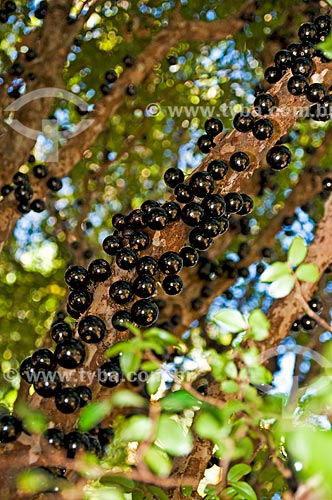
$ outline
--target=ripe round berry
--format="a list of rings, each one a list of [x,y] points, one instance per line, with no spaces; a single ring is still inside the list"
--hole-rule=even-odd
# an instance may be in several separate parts
[[[314,70],[312,62],[307,58],[303,57],[298,57],[292,64],[292,71],[293,75],[301,75],[305,77],[310,77]]]
[[[226,163],[220,160],[213,160],[208,164],[207,168],[207,172],[212,176],[213,180],[221,180],[227,175],[228,171],[228,167]]]
[[[54,324],[53,323],[51,330],[51,337],[54,342],[58,343],[66,339],[70,339],[72,336],[72,330],[69,324],[64,322],[58,322]]]
[[[243,200],[240,194],[238,193],[233,192],[225,195],[224,200],[225,198],[226,208],[226,213],[238,213],[243,207]]]
[[[30,207],[34,212],[39,213],[43,212],[46,208],[45,202],[41,199],[36,199],[31,202]]]
[[[97,282],[102,282],[106,280],[110,277],[111,273],[111,269],[109,264],[106,260],[102,259],[94,259],[90,264],[88,268],[88,274],[92,281]]]
[[[144,229],[147,225],[147,221],[146,219],[147,215],[143,210],[139,209],[135,209],[130,212],[125,218],[125,225],[130,228],[133,229]]]
[[[213,238],[217,237],[220,233],[221,227],[221,223],[216,219],[210,219],[201,224],[201,227],[206,235]]]
[[[182,292],[183,288],[184,288],[182,279],[177,275],[167,275],[162,282],[162,286],[166,294],[171,295],[176,295]]]
[[[209,194],[211,194],[215,188],[215,184],[212,176],[209,172],[199,171],[201,172],[196,172],[192,175],[190,179],[189,184],[190,189],[194,196],[201,198],[203,198]]]
[[[78,395],[74,389],[68,387],[66,388],[62,388],[55,396],[55,404],[57,409],[61,412],[65,414],[69,414],[75,412],[79,408],[80,404],[80,399]]]
[[[208,119],[205,123],[205,130],[207,135],[213,138],[214,137],[221,133],[223,129],[223,124],[221,120],[213,117]]]
[[[243,201],[243,205],[242,209],[238,212],[237,211],[238,215],[244,216],[250,214],[252,211],[254,207],[254,203],[251,197],[248,195],[244,193],[241,193],[241,196]]]
[[[284,50],[281,50],[276,53],[274,58],[275,66],[279,68],[287,68],[291,67],[292,61],[292,55],[290,51],[288,50],[282,49]]]
[[[145,256],[138,260],[136,265],[136,269],[138,274],[148,274],[152,276],[154,276],[157,272],[159,270],[157,261],[153,258],[149,256]]]
[[[8,196],[14,189],[13,185],[7,184],[1,187],[1,195],[4,196]]]
[[[121,248],[122,248],[122,242],[120,237],[114,234],[107,236],[103,241],[103,248],[105,252],[109,255],[116,255],[117,251]]]
[[[215,147],[215,144],[212,137],[208,135],[203,135],[198,139],[197,143],[198,147],[201,151],[201,152],[205,154],[210,152],[211,149]]]
[[[12,179],[13,183],[18,186],[21,185],[28,185],[29,183],[29,177],[28,175],[21,172],[17,172],[13,175]]]
[[[316,298],[311,299],[308,303],[309,306],[314,312],[319,313],[321,312],[323,308],[323,304],[320,299],[316,297]]]
[[[124,331],[128,330],[128,328],[125,323],[131,323],[132,321],[130,313],[128,311],[122,310],[123,311],[118,311],[113,315],[112,320],[112,324],[115,329],[119,331]]]
[[[89,283],[88,271],[82,266],[78,266],[74,265],[69,267],[66,271],[65,276],[65,281],[70,288],[75,289],[85,289]]]
[[[312,102],[318,102],[323,98],[325,97],[326,93],[326,87],[323,85],[318,83],[314,83],[310,85],[309,86],[309,87],[306,94],[309,101]]]
[[[38,349],[32,354],[31,359],[32,364],[35,370],[54,370],[56,366],[57,361],[55,356],[51,350],[44,348],[40,348],[42,349]]]
[[[67,458],[73,459],[77,453],[81,451],[85,452],[90,450],[90,446],[88,437],[84,434],[77,431],[73,431],[65,435],[64,440],[64,445],[67,450]],[[70,412],[62,412],[65,413],[72,413]]]
[[[141,208],[144,212],[149,213],[152,208],[156,208],[160,207],[160,203],[156,201],[152,200],[146,200],[146,201],[142,203]]]
[[[7,13],[10,14],[16,11],[17,7],[15,2],[12,0],[7,0],[4,6]]]
[[[331,17],[328,15],[319,15],[314,21],[315,26],[318,31],[321,32],[329,32],[331,29]]]
[[[279,146],[275,146],[268,151],[266,158],[267,162],[273,170],[281,170],[289,166],[291,159],[291,152],[286,146],[282,145],[277,145]]]
[[[274,129],[273,125],[271,121],[267,119],[258,119],[260,120],[256,120],[253,126],[253,134],[257,140],[265,140],[273,136]]]
[[[197,251],[192,247],[188,246],[184,246],[180,251],[179,254],[181,257],[183,261],[183,266],[186,267],[192,267],[196,265],[198,263],[199,259],[199,255]]]
[[[134,56],[127,54],[123,59],[123,63],[124,61],[125,66],[129,68],[134,66],[136,61]]]
[[[120,280],[115,282],[111,285],[109,290],[109,294],[112,300],[118,304],[124,304],[129,302],[134,299],[133,290],[131,284],[126,281],[122,280]]]
[[[98,380],[101,385],[105,387],[111,388],[115,387],[121,383],[122,377],[122,372],[118,364],[114,363],[112,360],[101,365],[98,370]]]
[[[183,206],[181,213],[181,217],[185,224],[186,224],[190,226],[196,226],[202,221],[204,214],[204,210],[198,203],[192,202]]]
[[[129,270],[134,268],[136,264],[137,260],[137,258],[136,253],[132,250],[128,248],[122,248],[117,252],[116,259],[116,263],[118,267],[125,270]]]
[[[89,292],[85,290],[72,290],[69,295],[68,298],[68,304],[72,310],[78,313],[82,313],[88,309],[91,304],[92,300],[92,294]]]
[[[332,190],[332,178],[330,177],[325,177],[322,182],[322,186],[324,191],[331,192]]]
[[[151,275],[144,275],[142,274],[137,277],[133,283],[133,289],[136,296],[143,298],[148,298],[152,296],[156,293],[156,288],[155,281]]]
[[[116,81],[117,77],[117,73],[113,69],[109,69],[111,70],[106,71],[105,76],[106,81],[109,83],[114,83]]]
[[[167,169],[164,174],[164,180],[166,185],[173,189],[180,183],[184,182],[184,174],[182,170],[178,168],[172,167],[168,169]]]
[[[133,305],[131,309],[131,315],[134,322],[141,326],[149,326],[158,320],[159,310],[157,304],[153,300],[147,299],[143,299],[136,301]]]
[[[229,219],[225,217],[222,217],[219,219],[220,223],[220,234],[224,234],[229,228],[230,225],[229,220]]]
[[[6,414],[0,417],[0,443],[9,443],[15,441],[22,432],[22,427],[21,423],[15,416]]]
[[[31,384],[34,380],[34,378],[36,374],[36,370],[33,365],[31,357],[26,357],[23,361],[20,366],[20,375],[27,383]]]
[[[141,231],[136,231],[130,236],[129,240],[129,244],[131,249],[135,251],[140,251],[145,249],[149,247],[150,241],[149,237],[145,232]]]
[[[63,448],[64,444],[64,434],[59,430],[55,428],[49,428],[45,433],[45,438],[50,445],[58,449],[59,449]]]
[[[25,214],[29,213],[31,209],[30,206],[31,205],[27,202],[21,202],[17,205],[17,209],[20,213]]]
[[[61,387],[61,383],[59,375],[57,373],[40,371],[37,375],[37,380],[35,380],[33,385],[36,393],[45,398],[54,397]]]
[[[179,203],[188,203],[192,201],[194,197],[194,195],[191,189],[188,184],[182,183],[180,183],[175,187],[174,192],[176,199]]]
[[[14,192],[16,200],[19,201],[24,202],[30,200],[33,196],[33,192],[32,188],[29,185],[21,184],[16,187]]]
[[[249,132],[252,128],[254,121],[254,117],[249,113],[243,113],[241,112],[236,114],[233,120],[233,124],[234,128],[240,132]]]
[[[304,330],[308,331],[312,330],[317,326],[317,322],[312,318],[309,315],[305,314],[301,319],[301,325]]]
[[[168,217],[166,212],[163,208],[159,207],[157,207],[150,210],[146,217],[147,222],[149,227],[154,230],[161,230],[165,228],[167,226],[168,222]]]
[[[266,69],[264,74],[265,78],[268,83],[273,84],[277,82],[282,78],[283,74],[283,70],[274,66],[271,66]]]
[[[131,97],[136,97],[138,92],[137,87],[135,84],[129,84],[126,88],[126,94]]]
[[[166,252],[160,257],[158,262],[160,270],[166,274],[176,274],[180,272],[183,266],[183,263],[182,259],[179,254],[175,252],[169,251],[170,252]]]
[[[243,152],[234,152],[230,158],[230,165],[232,169],[238,172],[242,172],[246,170],[250,167],[250,162],[249,158],[247,154]]]
[[[92,399],[92,393],[89,387],[85,386],[79,386],[74,389],[79,397],[80,402],[80,406],[81,408],[86,406]]]
[[[204,210],[204,218],[207,219],[211,218],[216,219],[220,218],[225,212],[226,205],[224,200],[221,196],[216,194],[213,194],[208,196],[202,201],[201,205]]]
[[[51,191],[56,192],[60,190],[61,190],[62,186],[63,186],[62,181],[60,178],[56,177],[50,177],[47,182],[47,186]]]
[[[48,174],[48,169],[45,165],[41,164],[38,164],[34,166],[32,172],[35,177],[39,179],[45,178]]]
[[[167,202],[162,205],[162,207],[165,211],[167,215],[169,223],[171,223],[176,221],[180,219],[181,209],[180,205],[178,203],[174,202]]]
[[[300,27],[298,31],[298,35],[301,41],[303,42],[307,42],[315,43],[317,40],[317,32],[315,24],[311,23],[303,23]]]
[[[276,105],[274,97],[269,94],[265,93],[263,94],[259,94],[255,99],[254,104],[254,108],[257,113],[261,115],[263,115],[270,114],[275,106]]]
[[[115,214],[112,218],[112,223],[113,227],[120,231],[122,231],[124,228],[126,223],[125,222],[125,215],[118,213],[119,214]]]
[[[295,59],[299,57],[305,57],[309,59],[312,59],[315,55],[316,52],[315,45],[309,42],[304,42],[300,44],[299,45],[297,51],[297,56]]]
[[[75,339],[66,339],[58,343],[55,349],[55,354],[58,364],[63,367],[69,369],[75,368],[79,366],[84,362],[85,358],[85,349],[83,345],[79,340]]]
[[[81,319],[78,325],[78,333],[82,340],[87,343],[97,343],[103,340],[106,334],[106,328],[105,324],[102,319],[96,316],[92,315],[87,315]]]
[[[300,95],[307,93],[309,85],[308,80],[304,76],[298,75],[296,76],[292,76],[289,80],[287,86],[290,93],[297,96]]]
[[[212,239],[206,235],[203,229],[197,227],[193,229],[192,230],[189,235],[189,241],[190,243],[195,249],[203,251],[208,249],[211,245],[212,243]]]

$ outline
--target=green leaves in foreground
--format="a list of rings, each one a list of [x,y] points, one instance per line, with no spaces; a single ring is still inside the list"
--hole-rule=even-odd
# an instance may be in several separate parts
[[[254,309],[246,320],[240,311],[233,309],[221,309],[212,318],[214,321],[222,323],[226,330],[231,333],[238,333],[246,331],[248,336],[252,337],[255,341],[262,341],[268,336],[270,324],[265,315],[260,309]]]

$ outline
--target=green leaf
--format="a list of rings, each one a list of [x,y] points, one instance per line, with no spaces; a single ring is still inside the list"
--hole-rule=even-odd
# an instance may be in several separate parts
[[[232,333],[237,333],[243,331],[247,328],[247,324],[242,315],[238,310],[232,309],[222,309],[213,315],[213,319],[221,322],[226,325],[228,330]]]
[[[156,486],[148,485],[150,486],[146,486],[146,488],[148,491],[152,493],[152,498],[158,500],[169,500],[169,498],[164,492],[162,489]],[[150,500],[150,497],[149,498]]]
[[[148,438],[152,430],[152,422],[147,416],[141,415],[136,415],[129,418],[125,423],[123,428],[120,433],[120,437],[125,441],[131,442],[132,441],[139,441],[137,442],[143,441]]]
[[[29,433],[43,434],[46,430],[48,426],[48,420],[45,414],[40,411],[36,409],[32,409],[27,406],[23,403],[20,403],[16,409],[16,413],[21,420],[23,421],[24,427]]]
[[[257,497],[255,492],[251,486],[247,483],[242,481],[240,482],[230,483],[232,487],[236,490],[236,492],[240,494],[242,500],[257,500]]]
[[[159,328],[154,327],[149,329],[144,332],[144,338],[148,339],[152,338],[156,338],[163,342],[163,344],[167,345],[171,345],[174,346],[179,345],[179,340],[172,334],[164,330]]]
[[[288,251],[287,258],[288,263],[292,266],[295,267],[302,263],[306,257],[308,249],[304,241],[301,237],[295,237],[292,242]]]
[[[117,343],[113,345],[113,346],[106,350],[105,354],[109,357],[113,357],[116,356],[121,353],[124,352],[132,351],[136,349],[136,346],[130,342],[117,342]]]
[[[226,496],[226,498],[233,498],[237,495],[237,491],[232,487],[227,487],[223,492]]]
[[[197,434],[201,437],[206,439],[210,439],[214,441],[215,439],[220,433],[222,427],[222,423],[214,416],[210,413],[206,411],[201,411],[196,418],[194,426]]]
[[[184,390],[179,390],[172,393],[170,393],[159,401],[162,409],[168,411],[180,411],[182,410],[201,406],[202,403],[189,393]]]
[[[276,281],[280,278],[287,276],[291,274],[291,270],[287,264],[288,263],[280,262],[276,262],[272,264],[261,274],[260,280],[262,282],[267,282],[267,283]]]
[[[159,369],[161,363],[157,364],[159,363],[152,361],[144,361],[141,365],[141,369],[142,371],[149,372],[154,371]]]
[[[119,477],[113,475],[109,476],[106,475],[102,476],[100,480],[99,479],[100,484],[109,486],[112,485],[116,485],[120,486],[122,490],[126,493],[128,493],[132,491],[135,487],[135,483],[132,479],[119,476]]]
[[[221,383],[221,388],[223,392],[228,393],[236,393],[239,389],[238,384],[233,380],[226,380]]]
[[[95,488],[91,488],[86,490],[87,495],[86,499],[87,498],[95,500],[126,500],[126,498],[123,493],[121,488],[116,487],[106,486],[107,487]]]
[[[251,383],[258,384],[267,384],[271,382],[272,378],[271,372],[265,367],[263,366],[254,366],[249,368],[249,374]]]
[[[295,272],[297,277],[300,281],[307,282],[317,282],[319,279],[319,271],[317,265],[312,263],[306,263],[301,265],[297,268]]]
[[[148,404],[146,400],[141,396],[135,392],[127,389],[122,389],[124,390],[119,390],[114,393],[111,399],[114,406],[121,407],[144,407]]]
[[[254,309],[249,316],[248,321],[250,328],[250,332],[255,341],[263,341],[267,337],[269,333],[270,323],[263,312],[259,309]]]
[[[162,380],[161,373],[159,372],[152,372],[147,381],[147,390],[150,395],[156,394],[160,386]]]
[[[282,298],[288,295],[294,287],[295,283],[295,280],[293,276],[289,275],[288,276],[284,276],[275,281],[270,285],[269,290],[269,295],[274,298],[279,299],[277,298]]]
[[[168,455],[162,450],[158,447],[154,445],[149,447],[144,456],[144,460],[153,473],[161,477],[166,477],[170,474],[172,467],[172,462]]]
[[[49,473],[45,470],[41,469],[34,469],[36,470],[25,471],[19,474],[17,481],[18,488],[23,492],[27,494],[33,494],[47,490],[56,486],[56,481],[54,477]]]
[[[156,439],[157,444],[163,448],[167,452],[172,455],[176,456],[180,456],[187,455],[191,451],[192,447],[193,441],[191,433],[186,431],[181,424],[169,416],[165,415],[161,415],[159,420],[157,432]]]
[[[236,464],[228,471],[227,478],[229,482],[236,482],[244,476],[251,472],[251,468],[249,465],[245,464]]]
[[[131,375],[136,373],[138,370],[140,366],[141,362],[141,354],[137,352],[124,352],[120,358],[120,365],[122,370],[126,377],[130,379]]]
[[[82,411],[79,419],[78,426],[80,431],[86,432],[93,428],[109,414],[111,410],[111,403],[108,401],[102,401],[100,402],[94,402],[87,405]]]

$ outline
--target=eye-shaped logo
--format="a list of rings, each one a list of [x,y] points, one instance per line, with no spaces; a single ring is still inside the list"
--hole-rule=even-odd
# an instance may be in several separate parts
[[[80,134],[90,126],[95,121],[92,119],[84,119],[74,126],[72,130],[58,131],[58,123],[56,119],[48,119],[42,120],[42,130],[39,131],[28,127],[15,118],[11,117],[7,124],[18,133],[28,138],[36,141],[41,134],[47,139],[51,140],[52,144],[52,151],[47,158],[47,162],[54,162],[58,161],[59,143],[60,139],[68,139]],[[14,113],[19,110],[25,105],[32,101],[44,98],[53,98],[64,99],[73,104],[83,113],[88,111],[88,104],[80,97],[66,90],[50,87],[35,90],[24,95],[7,106],[4,111]]]

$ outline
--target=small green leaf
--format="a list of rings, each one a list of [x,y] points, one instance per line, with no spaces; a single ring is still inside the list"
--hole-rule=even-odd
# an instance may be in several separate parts
[[[264,313],[259,309],[254,309],[249,316],[248,321],[250,328],[250,332],[255,341],[261,341],[268,337],[270,324]]]
[[[95,402],[91,403],[84,408],[81,413],[78,424],[79,430],[83,432],[87,432],[94,427],[108,415],[109,415],[111,408],[111,403],[108,401],[102,401],[100,402]]]
[[[214,416],[210,413],[206,411],[201,411],[196,418],[194,426],[195,426],[195,430],[200,437],[207,439],[215,440],[215,439],[220,433],[222,427],[222,423]]]
[[[137,442],[143,441],[148,438],[151,432],[152,428],[152,422],[147,416],[141,415],[136,415],[129,418],[125,423],[123,428],[120,433],[121,438],[125,441],[131,442],[132,441],[139,441]]]
[[[109,357],[113,357],[116,356],[121,353],[124,352],[132,351],[136,349],[136,346],[130,342],[117,342],[117,343],[108,349],[107,349],[105,354]]]
[[[156,486],[149,485],[149,487],[147,484],[146,488],[151,494],[152,492],[152,498],[158,500],[169,500],[169,498],[164,492],[162,489]],[[149,498],[149,500],[151,496],[150,494]]]
[[[149,447],[144,456],[144,460],[153,473],[161,477],[167,477],[171,471],[172,467],[172,462],[168,455],[162,450],[158,447],[154,445]]]
[[[50,473],[45,470],[41,469],[34,469],[36,470],[25,471],[19,474],[17,481],[18,489],[27,494],[35,494],[46,490],[52,488],[56,487],[56,479]]]
[[[304,241],[301,237],[295,237],[292,242],[288,251],[287,258],[288,263],[292,266],[295,267],[302,263],[306,257],[307,253],[307,247]]]
[[[154,371],[159,369],[161,363],[157,364],[159,363],[152,361],[144,361],[141,365],[141,370],[144,371],[149,372]]]
[[[239,389],[238,384],[233,380],[226,380],[222,382],[221,387],[222,391],[226,393],[236,393]]]
[[[226,498],[233,498],[237,495],[237,491],[232,487],[227,487],[223,492],[226,496]]]
[[[237,491],[237,493],[241,495],[241,499],[244,500],[257,500],[257,497],[255,492],[251,486],[248,483],[241,481],[240,482],[230,483],[233,488]]]
[[[159,401],[162,409],[168,411],[182,411],[182,410],[201,406],[202,403],[189,393],[184,390],[179,390],[174,392],[170,393]]]
[[[156,394],[160,386],[162,380],[160,372],[152,372],[147,381],[147,390],[150,395]]]
[[[106,475],[102,476],[100,480],[99,479],[100,484],[109,486],[113,485],[117,485],[121,487],[122,490],[126,493],[132,492],[132,491],[135,487],[135,483],[132,479],[119,476],[119,477],[113,475],[109,476]]]
[[[126,500],[126,497],[125,497],[121,488],[114,486],[106,486],[104,487],[87,489],[86,492],[87,496],[84,498],[87,498],[95,500]]]
[[[221,322],[226,325],[228,330],[232,333],[237,333],[243,331],[247,328],[247,324],[242,315],[238,310],[234,309],[222,309],[213,315],[213,319]]]
[[[20,418],[23,421],[24,427],[27,431],[31,433],[42,434],[46,431],[48,425],[47,424],[48,421],[46,415],[40,411],[36,409],[32,409],[27,406],[23,403],[20,403],[16,409],[16,413]]]
[[[149,339],[153,338],[158,339],[163,342],[164,343],[162,344],[175,346],[179,344],[179,340],[172,334],[164,330],[159,328],[154,327],[149,329],[144,332],[144,338]]]
[[[249,374],[251,383],[258,384],[267,384],[271,382],[272,378],[272,376],[270,372],[266,367],[262,366],[255,366],[249,368]]]
[[[261,274],[260,280],[262,282],[267,282],[267,283],[276,281],[280,278],[287,276],[291,274],[291,270],[287,264],[288,263],[280,262],[276,262],[272,264]]]
[[[236,464],[230,469],[227,475],[227,478],[229,482],[236,482],[244,476],[250,473],[251,472],[251,468],[249,465],[245,464]]]
[[[141,363],[141,353],[135,352],[124,352],[120,358],[120,365],[122,370],[126,377],[130,379],[131,376],[138,371],[139,368]]]
[[[119,390],[114,393],[111,399],[114,406],[119,407],[144,407],[148,404],[146,400],[141,396],[135,392],[127,389],[122,389],[124,390]]]
[[[294,277],[290,275],[286,276],[284,276],[275,281],[270,285],[269,290],[269,295],[274,298],[279,299],[277,298],[282,298],[288,295],[294,287],[295,283]]]
[[[313,283],[319,280],[319,271],[317,265],[312,263],[306,263],[301,265],[297,268],[295,272],[297,277],[300,281],[309,282]]]
[[[176,420],[167,415],[161,415],[159,420],[157,433],[156,440],[157,444],[160,446],[168,453],[175,456],[180,456],[187,455],[191,451],[192,447],[193,441],[191,433],[186,431]]]

